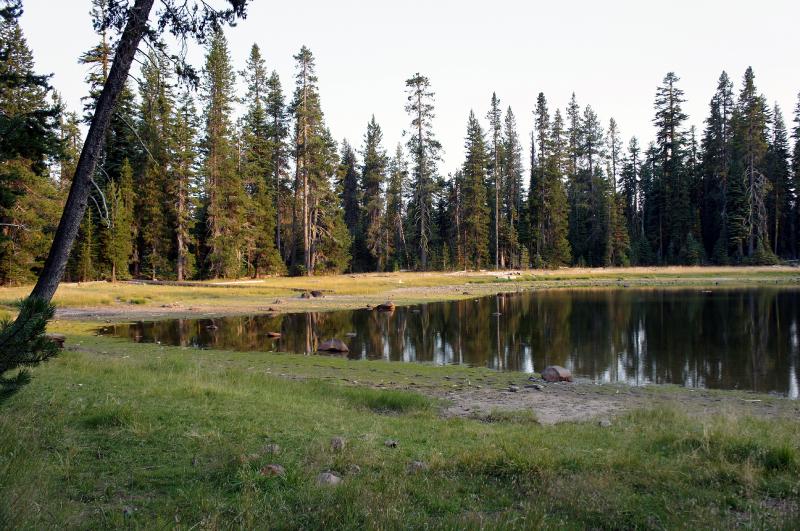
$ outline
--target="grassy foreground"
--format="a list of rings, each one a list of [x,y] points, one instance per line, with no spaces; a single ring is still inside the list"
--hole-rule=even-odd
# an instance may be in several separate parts
[[[690,392],[679,388],[652,389],[671,399],[628,412],[602,427],[595,421],[539,425],[532,410],[479,418],[443,417],[443,391],[459,381],[487,381],[494,386],[526,375],[467,368],[357,361],[315,356],[199,350],[129,342],[93,335],[97,322],[83,318],[54,323],[54,329],[68,334],[69,351],[34,371],[33,383],[0,406],[0,528],[378,528],[797,528],[800,524],[800,421],[796,404],[782,399],[746,396],[788,414],[754,415],[739,392],[715,392],[713,400],[724,405],[705,411],[680,407]],[[438,298],[453,297],[486,285],[481,276],[402,276],[311,279],[274,279],[267,286],[181,287],[118,285],[108,305],[156,311],[165,303],[205,304],[207,295],[218,292],[226,312],[244,298],[243,306],[274,303],[263,298],[298,294],[294,289],[330,289],[349,305],[386,297],[408,301],[445,284]],[[715,282],[793,282],[797,270],[767,270],[738,275],[740,271],[711,274]],[[102,301],[86,304],[85,293],[101,293],[102,284],[70,288],[59,295],[63,307],[103,305]],[[705,272],[644,278],[641,282],[709,282]],[[632,282],[651,273],[607,272],[609,282]],[[339,486],[317,485],[316,476],[330,470],[344,478]],[[115,301],[128,290],[152,297],[144,304]],[[280,478],[259,473],[267,464],[280,464],[287,472]],[[331,437],[344,437],[347,445],[339,452],[331,447]],[[329,297],[316,302],[336,307],[340,299]],[[0,290],[1,300],[12,301],[12,290]],[[523,279],[517,286],[554,281]],[[411,291],[394,292],[397,279]],[[503,287],[490,275],[490,290]],[[396,449],[384,445],[390,439],[398,442]],[[271,444],[280,445],[279,453],[268,451]],[[592,276],[587,285],[605,280]]]

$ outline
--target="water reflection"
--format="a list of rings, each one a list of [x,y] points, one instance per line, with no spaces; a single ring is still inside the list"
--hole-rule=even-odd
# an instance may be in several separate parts
[[[237,317],[214,319],[157,321],[107,327],[103,332],[142,341],[174,345],[256,351],[315,352],[319,342],[332,338],[342,338],[350,348],[349,358],[484,366],[500,370],[535,371],[553,363],[563,365],[580,377],[639,385],[647,383],[674,383],[695,387],[752,389],[798,397],[798,321],[800,289],[758,289],[704,291],[697,289],[642,289],[548,290],[397,308],[392,314],[366,310]],[[267,332],[281,332],[281,338],[267,338]]]

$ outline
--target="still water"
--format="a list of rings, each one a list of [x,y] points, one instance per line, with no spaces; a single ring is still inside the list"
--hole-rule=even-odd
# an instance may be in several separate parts
[[[723,289],[618,289],[565,289],[534,291],[398,308],[390,313],[365,310],[264,315],[191,320],[184,319],[134,323],[104,327],[100,333],[171,345],[253,351],[312,353],[320,342],[334,337],[344,340],[350,348],[349,358],[482,366],[500,370],[538,371],[554,363],[569,368],[576,376],[604,382],[626,382],[630,384],[671,383],[694,387],[757,390],[798,398],[800,374],[800,290],[791,288]],[[269,338],[268,332],[280,332],[281,338]]]

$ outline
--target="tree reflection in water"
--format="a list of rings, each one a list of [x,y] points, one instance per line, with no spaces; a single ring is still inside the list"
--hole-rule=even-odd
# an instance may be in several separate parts
[[[398,308],[392,313],[363,310],[266,315],[193,320],[183,319],[110,326],[100,332],[143,341],[202,348],[313,353],[320,341],[337,337],[348,343],[351,358],[484,366],[500,370],[535,371],[552,364],[563,365],[580,377],[633,384],[672,383],[696,387],[751,389],[798,397],[798,320],[800,289],[749,289],[563,289],[504,294],[482,298]],[[267,338],[267,332],[281,332],[281,338]]]

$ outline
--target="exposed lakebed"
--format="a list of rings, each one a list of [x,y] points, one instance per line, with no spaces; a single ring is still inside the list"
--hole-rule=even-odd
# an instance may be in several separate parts
[[[578,377],[604,382],[623,382],[631,384],[670,383],[692,387],[752,390],[798,398],[800,377],[800,290],[793,288],[702,289],[698,288],[558,289],[501,294],[480,298],[397,307],[394,311],[357,310],[239,316],[208,319],[178,319],[103,326],[101,333],[141,341],[188,347],[256,351],[314,353],[323,341],[337,337],[347,344],[350,358],[481,366],[500,370],[537,371],[554,364],[566,366]]]

